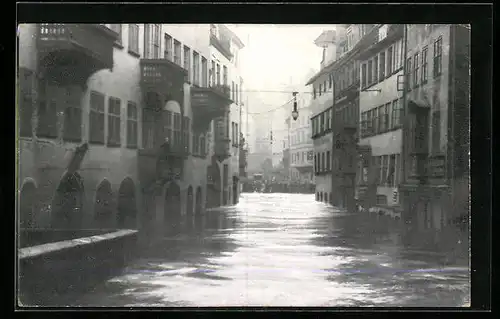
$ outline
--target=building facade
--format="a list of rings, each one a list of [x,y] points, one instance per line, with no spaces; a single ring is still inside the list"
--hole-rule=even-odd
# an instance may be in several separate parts
[[[194,215],[201,216],[206,205],[208,168],[218,150],[217,141],[212,140],[214,133],[212,121],[233,112],[231,95],[238,95],[237,90],[218,82],[209,83],[209,69],[213,59],[211,55],[211,25],[190,25],[132,24],[112,25],[26,24],[20,26],[19,34],[18,79],[19,83],[18,198],[21,227],[56,228],[139,228],[146,237],[178,230],[181,225],[192,225]]]
[[[359,154],[357,166],[358,174],[356,182],[356,197],[360,205],[366,209],[375,208],[386,209],[395,214],[400,214],[398,187],[401,181],[402,123],[402,114],[403,106],[402,93],[398,88],[398,81],[403,73],[403,25],[379,25],[372,31],[379,34],[377,42],[361,53],[358,57],[361,66],[360,103],[360,125]]]
[[[422,24],[420,25],[407,25],[407,47],[404,86],[405,117],[403,123],[402,182],[400,186],[401,204],[404,209],[404,220],[409,229],[409,233],[432,242],[436,242],[437,231],[448,228],[454,224],[468,225],[470,203],[469,176],[469,132],[470,122],[469,118],[470,104],[469,98],[470,84],[470,30],[468,25]]]
[[[355,183],[356,169],[354,165],[358,147],[357,143],[359,136],[358,128],[359,116],[359,81],[360,73],[357,55],[374,41],[373,31],[374,25],[338,25],[335,31],[326,31],[314,42],[324,48],[323,58],[320,71],[308,81],[307,85],[312,85],[313,91],[313,100],[312,104],[313,114],[311,118],[312,134],[315,154],[314,163],[316,178],[316,198],[321,201],[328,202],[338,207],[352,210],[355,206]]]
[[[310,117],[312,113],[309,107],[310,105],[311,95],[303,95],[297,100],[299,116],[295,122],[290,116],[288,121],[290,126],[290,151],[291,181],[303,184],[313,184],[315,180],[314,178],[313,161],[314,156],[313,143],[311,136]]]

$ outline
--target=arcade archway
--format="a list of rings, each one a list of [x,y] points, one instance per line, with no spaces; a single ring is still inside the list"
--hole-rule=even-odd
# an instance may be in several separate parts
[[[165,195],[164,216],[164,229],[167,234],[177,234],[181,232],[181,195],[180,188],[175,182],[171,182],[169,186]]]
[[[80,228],[82,223],[82,215],[84,196],[84,189],[81,176],[77,172],[73,173],[68,173],[64,175],[60,182],[53,200],[52,202],[51,219],[51,224],[53,228],[65,229],[69,228],[76,229]]]
[[[97,228],[102,229],[107,229],[114,228],[115,224],[115,218],[113,210],[112,203],[113,196],[110,182],[107,180],[103,180],[98,186],[96,191],[96,195],[94,213],[94,223]]]
[[[189,186],[187,191],[186,206],[186,226],[188,230],[192,230],[193,222],[194,222],[193,217],[194,212],[193,211],[194,205],[193,201],[194,199],[192,186]]]
[[[19,222],[21,228],[29,228],[33,226],[34,218],[34,206],[36,190],[36,186],[33,182],[29,181],[22,186],[19,196],[18,200],[19,214]]]
[[[118,228],[137,229],[137,208],[135,192],[135,185],[132,179],[127,178],[122,181],[119,189],[118,200],[117,223]]]
[[[233,186],[232,184],[233,191],[232,189],[233,197],[233,203],[234,205],[238,204],[239,200],[239,191],[238,187],[239,185],[239,181],[238,177],[234,176],[233,177]]]
[[[197,230],[200,230],[203,226],[202,206],[202,188],[198,185],[196,192],[195,212],[195,217],[194,215],[195,222],[195,226]]]

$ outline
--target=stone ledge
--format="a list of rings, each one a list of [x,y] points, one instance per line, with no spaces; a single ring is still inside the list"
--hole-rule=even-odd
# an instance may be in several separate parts
[[[18,258],[21,259],[37,257],[44,254],[48,254],[56,252],[67,249],[98,242],[104,241],[126,236],[134,234],[138,232],[137,230],[121,230],[101,235],[97,235],[89,237],[80,238],[39,245],[18,249]]]

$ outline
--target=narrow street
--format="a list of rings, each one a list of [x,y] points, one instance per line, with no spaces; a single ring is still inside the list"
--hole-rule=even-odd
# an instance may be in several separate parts
[[[406,251],[398,243],[397,235],[390,235],[388,227],[342,213],[325,204],[314,201],[314,195],[290,194],[253,194],[242,194],[239,205],[209,211],[202,230],[170,239],[148,252],[127,267],[123,274],[104,283],[91,292],[64,303],[81,306],[178,306],[182,307],[199,306],[461,306],[469,301],[469,269],[451,265],[443,266],[442,260],[435,255]]]

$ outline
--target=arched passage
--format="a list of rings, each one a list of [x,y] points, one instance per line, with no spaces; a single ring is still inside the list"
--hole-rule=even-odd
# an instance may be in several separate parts
[[[196,192],[195,211],[195,217],[194,215],[195,221],[195,226],[197,230],[201,229],[203,225],[202,206],[202,188],[198,185]]]
[[[53,228],[61,228],[59,229],[71,228],[76,229],[81,227],[82,219],[82,214],[84,195],[84,189],[81,176],[77,172],[73,173],[68,173],[64,175],[59,184],[52,203],[51,218],[51,224]]]
[[[193,202],[194,198],[193,194],[193,190],[192,186],[189,186],[187,192],[187,196],[186,200],[187,202],[186,209],[187,207],[186,216],[186,225],[188,230],[192,230],[193,220],[193,210],[194,206]]]
[[[114,222],[115,220],[113,212],[112,201],[113,196],[110,182],[107,180],[103,180],[97,188],[94,212],[94,222],[96,227],[102,229],[106,229],[113,228],[115,224]]]
[[[36,190],[36,186],[33,182],[29,181],[24,183],[19,194],[18,202],[19,212],[19,222],[21,228],[29,228],[33,226],[34,218],[34,206]]]
[[[165,196],[164,215],[164,227],[167,234],[178,234],[181,230],[181,198],[181,194],[179,186],[175,183],[171,182],[168,188]]]
[[[238,188],[239,184],[239,180],[237,176],[233,176],[233,191],[232,189],[233,197],[233,203],[234,205],[238,204],[239,198],[239,193]]]
[[[118,228],[137,229],[137,208],[135,192],[135,184],[131,178],[127,178],[122,181],[119,189],[118,196],[117,226]]]
[[[222,187],[221,172],[219,166],[215,160],[213,160],[211,165],[207,169],[207,176],[208,180],[207,182],[206,207],[208,208],[217,207],[221,206],[221,195]]]

